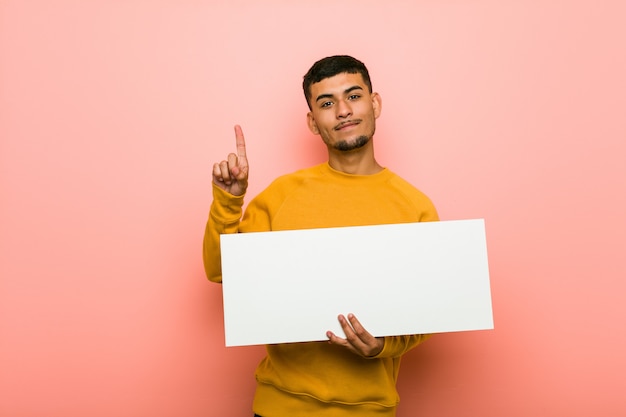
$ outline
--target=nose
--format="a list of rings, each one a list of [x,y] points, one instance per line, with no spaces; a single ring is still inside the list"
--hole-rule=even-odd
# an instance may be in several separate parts
[[[340,100],[337,104],[335,108],[336,108],[336,114],[338,119],[344,119],[349,117],[353,114],[352,113],[351,107],[348,101],[344,100]]]

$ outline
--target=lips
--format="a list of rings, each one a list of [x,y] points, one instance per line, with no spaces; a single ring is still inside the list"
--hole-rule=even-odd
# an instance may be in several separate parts
[[[348,121],[345,121],[341,123],[334,127],[334,130],[340,130],[354,126],[358,125],[361,121],[362,120],[352,120]]]

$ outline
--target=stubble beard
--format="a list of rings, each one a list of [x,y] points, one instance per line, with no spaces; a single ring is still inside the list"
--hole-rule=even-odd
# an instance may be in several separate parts
[[[338,142],[333,145],[334,149],[344,152],[348,152],[364,147],[370,140],[372,138],[366,135],[362,135],[351,141],[342,140]]]

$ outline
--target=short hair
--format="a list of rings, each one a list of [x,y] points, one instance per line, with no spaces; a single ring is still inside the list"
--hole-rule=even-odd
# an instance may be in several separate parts
[[[348,55],[338,55],[327,57],[317,61],[313,65],[303,77],[303,89],[307,105],[311,108],[310,100],[311,96],[310,86],[313,84],[342,73],[357,74],[361,75],[371,94],[372,90],[372,85],[368,70],[362,62]]]

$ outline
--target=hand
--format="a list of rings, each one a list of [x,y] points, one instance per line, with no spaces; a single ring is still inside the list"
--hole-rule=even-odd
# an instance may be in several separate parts
[[[364,357],[372,357],[378,355],[384,348],[384,338],[376,338],[366,331],[361,324],[353,314],[349,314],[347,319],[343,315],[339,315],[338,319],[347,338],[344,339],[329,331],[326,334],[329,339],[329,343],[335,344],[343,346],[354,353]]]
[[[236,196],[240,196],[244,194],[248,185],[248,175],[249,169],[246,154],[246,150],[244,136],[240,126],[236,124],[235,130],[237,154],[231,153],[228,155],[227,160],[222,161],[213,165],[213,183],[225,191]]]

